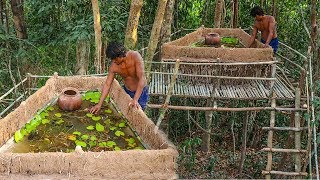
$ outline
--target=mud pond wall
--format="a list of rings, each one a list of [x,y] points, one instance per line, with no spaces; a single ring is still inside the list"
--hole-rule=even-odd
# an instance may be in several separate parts
[[[201,27],[193,32],[188,34],[181,38],[164,44],[162,47],[162,59],[168,59],[179,58],[182,60],[195,61],[192,59],[196,58],[198,63],[202,57],[203,61],[214,61],[211,59],[220,59],[220,62],[242,62],[265,61],[272,61],[273,57],[273,53],[272,48],[263,48],[263,44],[256,40],[253,46],[254,48],[248,48],[249,41],[251,36],[245,32],[241,29],[217,28],[207,28]],[[204,39],[205,35],[213,32],[218,33],[222,37],[226,36],[231,37],[235,37],[239,39],[241,44],[245,47],[242,48],[225,48],[203,47],[192,47],[191,45],[196,42],[200,40]]]
[[[48,153],[0,153],[0,177],[9,177],[13,175],[52,175],[56,174],[77,177],[87,177],[114,179],[124,178],[147,179],[170,179],[177,178],[175,171],[177,158],[178,154],[174,146],[166,137],[162,131],[158,130],[152,121],[145,115],[143,111],[130,108],[127,106],[130,98],[125,92],[116,80],[112,84],[110,92],[110,96],[133,128],[141,138],[150,148],[146,150],[113,151],[91,152],[80,152],[64,153],[60,152]],[[65,87],[74,87],[81,91],[94,90],[100,90],[105,79],[104,77],[83,77],[79,76],[63,77],[55,75],[46,82],[46,85],[41,88],[24,101],[23,101],[19,107],[2,119],[0,119],[0,146],[4,145],[14,134],[15,132],[23,126],[41,109],[58,96]]]

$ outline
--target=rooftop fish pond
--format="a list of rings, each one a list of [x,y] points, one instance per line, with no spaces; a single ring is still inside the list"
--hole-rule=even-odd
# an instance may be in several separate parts
[[[141,140],[131,128],[126,119],[122,116],[121,112],[118,112],[109,97],[107,97],[100,111],[99,115],[96,115],[89,113],[88,109],[98,103],[101,93],[98,92],[89,91],[82,95],[83,102],[81,109],[74,111],[66,111],[60,110],[57,104],[50,105],[40,112],[28,123],[14,134],[14,144],[9,147],[6,152],[18,153],[39,152],[71,152],[75,150],[76,146],[81,146],[84,151],[100,152],[101,151],[111,151],[137,149],[145,149],[141,141]]]
[[[223,48],[243,48],[245,47],[241,41],[238,38],[234,37],[221,37],[221,40],[219,44],[213,45],[209,45],[205,44],[205,39],[201,39],[195,42],[190,45],[192,47],[206,47]]]

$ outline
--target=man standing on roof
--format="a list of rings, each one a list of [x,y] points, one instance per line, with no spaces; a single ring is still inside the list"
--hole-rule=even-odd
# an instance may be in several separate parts
[[[111,59],[111,64],[109,69],[107,78],[103,86],[101,96],[98,104],[90,109],[90,113],[95,113],[95,114],[99,112],[103,103],[109,92],[112,83],[116,74],[119,74],[123,79],[124,83],[123,87],[126,92],[132,99],[128,105],[137,108],[141,107],[143,111],[146,106],[147,102],[149,98],[148,92],[148,88],[145,77],[144,72],[144,65],[143,60],[139,52],[135,51],[127,51],[125,47],[121,44],[117,42],[111,42],[106,49],[106,53],[107,57]]]
[[[263,11],[259,6],[255,6],[255,7],[251,9],[251,16],[255,18],[255,22],[253,26],[253,30],[249,44],[250,48],[253,44],[255,40],[258,31],[261,31],[261,41],[264,45],[264,47],[270,47],[270,45],[273,49],[273,52],[276,53],[278,48],[279,43],[276,30],[276,22],[274,17],[269,15],[264,15]]]

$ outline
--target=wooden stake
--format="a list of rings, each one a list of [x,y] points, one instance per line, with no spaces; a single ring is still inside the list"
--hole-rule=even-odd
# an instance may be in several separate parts
[[[295,153],[295,172],[301,172],[301,154],[297,153],[296,155]],[[295,149],[300,150],[301,148],[301,131],[296,131],[295,134]],[[298,88],[296,88],[295,95],[296,93],[295,107],[298,108],[300,107],[300,94],[301,96],[300,89]],[[299,112],[295,112],[295,118],[294,116],[295,122],[295,128],[300,128],[300,114]],[[302,178],[300,176],[296,178]]]

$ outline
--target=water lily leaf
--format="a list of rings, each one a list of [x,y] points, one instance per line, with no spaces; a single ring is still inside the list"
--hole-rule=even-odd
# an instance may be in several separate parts
[[[105,142],[101,142],[97,145],[100,147],[106,147],[107,145],[107,143]]]
[[[86,135],[82,135],[81,138],[82,140],[86,140],[89,139],[89,136],[85,134]]]
[[[120,136],[124,136],[126,134],[124,132],[117,130],[115,133],[115,135],[119,137]]]
[[[129,143],[128,145],[133,148],[134,147],[136,147],[136,143]]]
[[[42,119],[42,124],[47,124],[51,121],[47,119]]]
[[[110,130],[113,131],[118,127],[110,127]]]
[[[95,147],[97,144],[97,142],[95,141],[89,141],[90,148],[91,147]]]
[[[130,144],[131,144],[135,143],[135,139],[133,138],[128,138],[124,140],[126,141]]]
[[[110,125],[111,124],[111,120],[109,118],[104,121],[104,122],[106,125]]]
[[[108,114],[111,114],[112,112],[112,110],[110,109],[106,109],[104,112]]]
[[[116,146],[116,143],[113,141],[107,141],[106,146],[112,148],[110,147]]]
[[[54,107],[50,106],[45,109],[48,111],[53,111],[54,109]]]
[[[94,130],[95,129],[93,125],[89,125],[91,126],[87,126],[86,129],[90,130]]]
[[[86,116],[88,117],[92,117],[94,115],[91,113],[87,113]]]
[[[76,140],[75,142],[77,146],[86,147],[88,145],[83,141]]]
[[[59,125],[63,123],[65,121],[62,119],[60,119],[55,123]]]
[[[48,112],[44,111],[40,113],[40,117],[43,119],[48,116],[49,116]]]
[[[25,128],[21,128],[23,129],[20,129],[20,133],[24,136],[28,134],[27,130]]]
[[[140,146],[136,147],[133,149],[139,150],[143,150],[144,148]]]
[[[72,134],[73,135],[69,135],[68,138],[70,140],[75,141],[76,139],[76,135]]]
[[[59,118],[62,116],[61,113],[56,113],[55,116]]]
[[[15,142],[17,143],[23,139],[23,135],[21,134],[20,130],[19,130],[15,132],[14,137]]]
[[[118,123],[120,124],[117,126],[121,128],[126,126],[126,123],[124,122],[120,122],[122,123]]]
[[[120,151],[122,149],[120,147],[116,146],[114,148],[115,151]]]
[[[104,126],[102,124],[98,123],[96,123],[96,130],[99,132],[103,132],[104,130]]]
[[[97,139],[97,137],[93,135],[93,136],[90,137],[91,142],[92,141],[96,141]]]
[[[101,119],[101,116],[92,116],[91,118],[93,119],[91,120],[98,121]]]
[[[99,99],[91,99],[90,102],[97,104],[99,101]]]
[[[29,133],[36,129],[36,124],[31,125],[31,121],[29,124],[28,122],[25,126],[26,131]]]
[[[80,137],[81,133],[82,132],[77,131],[74,131],[73,134],[75,135],[79,135]]]

